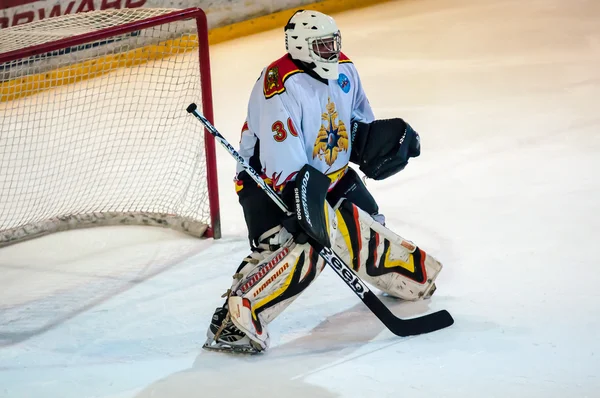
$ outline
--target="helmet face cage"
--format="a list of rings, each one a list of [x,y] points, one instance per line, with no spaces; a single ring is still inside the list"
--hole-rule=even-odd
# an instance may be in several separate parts
[[[309,52],[312,59],[316,61],[331,63],[337,63],[339,59],[339,55],[341,50],[341,33],[338,31],[324,36],[307,38]]]
[[[285,36],[286,49],[291,58],[305,63],[309,67],[320,77],[324,79],[338,79],[339,75],[338,70],[338,65],[341,48],[341,34],[333,18],[317,11],[311,11],[299,10],[290,19],[284,28]]]

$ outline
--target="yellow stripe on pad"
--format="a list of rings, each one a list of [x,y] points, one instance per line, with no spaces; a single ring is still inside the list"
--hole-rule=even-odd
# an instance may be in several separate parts
[[[288,289],[290,285],[296,269],[300,259],[299,255],[295,263],[293,268],[290,270],[286,280],[278,289],[261,300],[254,305],[251,310],[252,315],[255,320],[259,320],[256,314],[256,311],[281,295]],[[286,261],[282,266],[278,268],[278,271],[285,272],[289,266],[289,261]]]
[[[398,266],[408,270],[413,273],[415,272],[414,258],[412,254],[409,254],[409,262],[406,262],[400,259],[394,260],[390,260],[391,244],[387,250],[385,254],[384,265],[385,268],[393,268]]]
[[[352,259],[354,259],[353,247],[350,240],[349,231],[346,223],[339,210],[340,209],[336,210],[338,228],[343,238],[348,249],[351,261],[352,263]],[[349,265],[353,268],[353,264]]]

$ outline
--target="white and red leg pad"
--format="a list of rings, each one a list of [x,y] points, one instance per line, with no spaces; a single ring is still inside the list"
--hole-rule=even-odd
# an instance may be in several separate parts
[[[442,268],[441,263],[420,249],[413,243],[404,239],[376,221],[369,215],[347,200],[342,199],[335,207],[337,215],[338,232],[333,249],[362,279],[390,295],[407,300],[417,300],[430,297],[435,289],[434,282]]]
[[[242,269],[243,277],[232,286],[232,294],[228,300],[228,306],[231,319],[233,323],[264,350],[269,344],[268,324],[298,297],[300,293],[313,282],[323,269],[323,261],[309,244],[297,244],[291,239],[279,249],[256,265],[248,264]]]

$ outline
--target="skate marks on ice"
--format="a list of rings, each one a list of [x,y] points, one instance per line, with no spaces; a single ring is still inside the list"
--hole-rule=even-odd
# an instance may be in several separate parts
[[[407,341],[419,337],[399,338],[390,334],[378,339],[379,335],[387,329],[362,303],[358,303],[351,308],[328,317],[302,337],[294,338],[292,334],[301,332],[287,331],[281,332],[282,325],[276,321],[272,324],[273,340],[288,340],[279,346],[275,341],[271,349],[263,354],[253,355],[218,353],[201,350],[191,369],[171,375],[149,386],[139,393],[136,398],[158,398],[176,396],[183,398],[203,396],[210,397],[224,391],[230,394],[242,393],[247,396],[273,397],[277,396],[296,397],[339,397],[334,386],[329,390],[307,382],[306,377],[319,372]],[[396,299],[381,297],[394,312],[408,317],[418,315],[428,311],[428,301],[408,303]],[[293,317],[294,313],[281,316]]]
[[[0,271],[2,275],[0,297],[0,347],[13,345],[44,333],[171,268],[183,260],[204,250],[212,242],[188,237],[174,231],[158,228],[129,226],[125,227],[106,227],[95,229],[62,232],[39,239],[28,241],[4,248],[0,262]]]

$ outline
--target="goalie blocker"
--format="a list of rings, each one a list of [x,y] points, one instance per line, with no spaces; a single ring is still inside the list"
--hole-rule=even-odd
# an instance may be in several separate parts
[[[285,218],[282,223],[286,230],[293,234],[297,243],[310,243],[312,247],[319,251],[324,247],[331,247],[331,243],[329,223],[333,215],[327,205],[326,198],[331,181],[328,177],[313,167],[307,164],[298,173],[294,182],[290,183],[284,188],[283,197],[289,209],[293,209],[293,214]]]
[[[281,229],[280,234],[285,234],[288,226],[293,234],[280,248],[258,263],[247,262],[237,273],[227,302],[231,320],[252,342],[257,351],[265,350],[269,344],[269,335],[267,325],[295,300],[317,277],[324,267],[324,260],[317,254],[321,247],[331,247],[362,278],[390,295],[407,300],[416,300],[430,296],[435,288],[434,282],[442,267],[440,263],[410,242],[405,240],[374,220],[371,216],[345,198],[340,199],[333,207],[325,200],[329,183],[326,176],[307,165],[300,172],[295,181],[289,184],[293,186],[294,212],[284,223],[286,229]]]

